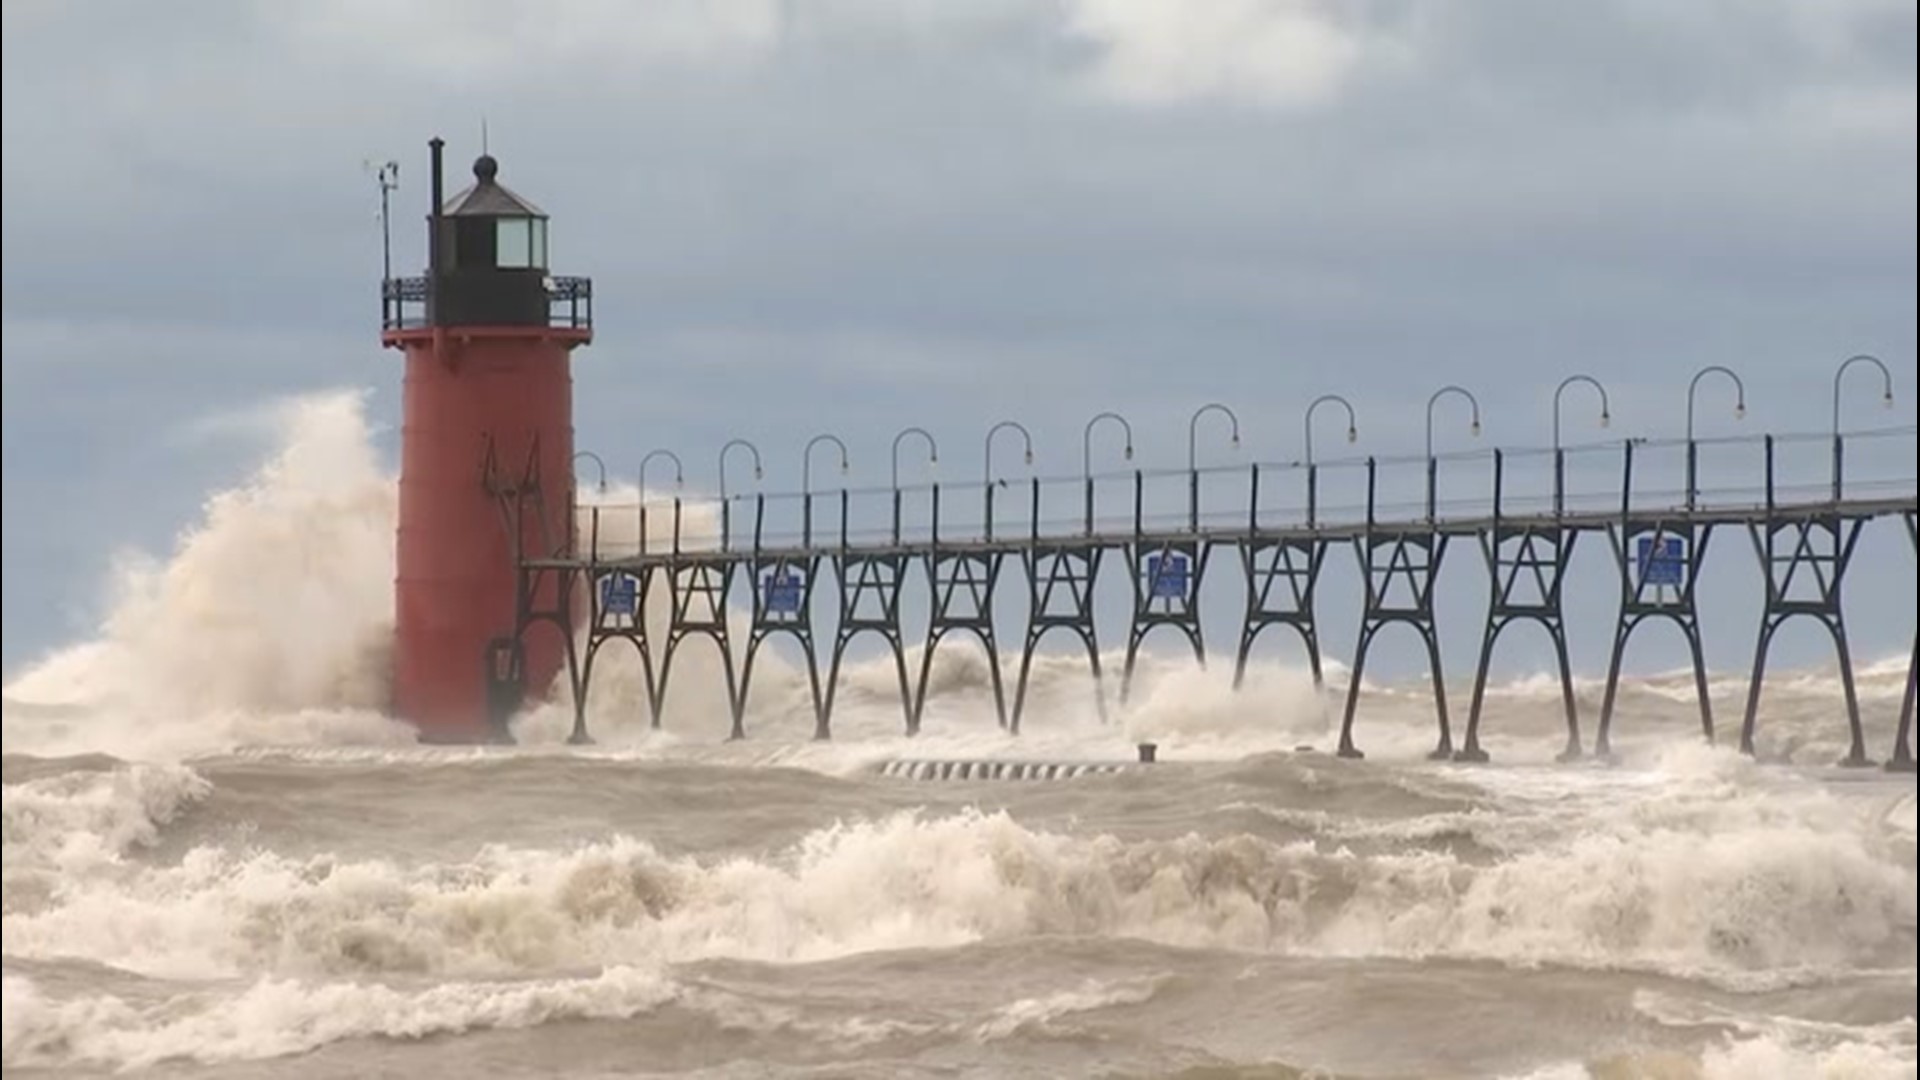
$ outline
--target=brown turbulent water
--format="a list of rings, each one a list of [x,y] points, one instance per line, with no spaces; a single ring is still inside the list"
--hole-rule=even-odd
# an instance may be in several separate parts
[[[251,746],[162,762],[18,753],[18,745],[83,730],[94,718],[8,704],[5,770],[5,1060],[9,1075],[75,1075],[139,1066],[182,1076],[1493,1076],[1913,1076],[1916,810],[1911,780],[1831,769],[1833,709],[1819,678],[1786,679],[1768,716],[1773,746],[1794,745],[1803,764],[1754,764],[1690,738],[1691,708],[1662,680],[1635,687],[1622,725],[1633,732],[1620,765],[1556,768],[1555,702],[1524,685],[1496,699],[1500,762],[1471,770],[1422,761],[1426,714],[1413,694],[1368,699],[1374,758],[1360,764],[1261,744],[1325,741],[1319,715],[1282,722],[1237,755],[1230,732],[1164,730],[1161,764],[1051,781],[923,781],[880,775],[892,757],[1125,760],[1129,733],[1089,726],[1010,739],[972,729],[908,741],[855,728],[831,747],[806,743],[798,716],[741,745],[635,735],[582,753],[543,743],[510,750],[432,751],[400,745]],[[1870,676],[1870,721],[1886,730],[1901,672]]]

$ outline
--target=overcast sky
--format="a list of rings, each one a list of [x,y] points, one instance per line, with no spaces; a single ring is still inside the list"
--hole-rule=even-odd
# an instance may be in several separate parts
[[[1116,408],[1134,419],[1143,461],[1178,464],[1192,408],[1214,398],[1238,407],[1252,455],[1297,457],[1300,403],[1326,390],[1354,397],[1369,452],[1418,451],[1420,406],[1442,381],[1476,389],[1495,443],[1544,443],[1553,384],[1581,369],[1609,382],[1619,434],[1678,434],[1688,374],[1719,362],[1746,376],[1754,429],[1823,430],[1833,362],[1862,350],[1886,357],[1903,385],[1897,409],[1862,421],[1911,423],[1916,389],[1916,25],[1912,0],[1195,0],[667,0],[194,2],[8,0],[4,7],[4,642],[7,667],[77,633],[98,613],[103,566],[121,544],[163,549],[211,489],[245,472],[262,450],[245,427],[218,423],[285,394],[365,386],[376,418],[398,417],[399,363],[378,347],[379,204],[366,159],[402,162],[394,242],[405,270],[422,260],[426,138],[445,135],[456,179],[477,150],[483,117],[505,182],[552,212],[555,269],[596,279],[599,339],[577,364],[579,442],[627,471],[650,446],[679,447],[703,486],[726,437],[755,438],[791,489],[806,436],[831,429],[852,443],[859,479],[883,480],[886,440],[906,422],[933,427],[964,476],[986,425],[1014,415],[1034,429],[1043,471],[1073,472],[1085,417]],[[1883,628],[1874,646],[1905,648],[1911,600]]]

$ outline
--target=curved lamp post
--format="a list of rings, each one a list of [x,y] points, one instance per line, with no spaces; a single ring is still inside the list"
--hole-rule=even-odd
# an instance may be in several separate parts
[[[1325,394],[1315,399],[1308,407],[1305,413],[1304,429],[1305,433],[1305,463],[1311,470],[1314,466],[1314,451],[1313,425],[1315,412],[1323,405],[1336,404],[1342,406],[1348,418],[1347,441],[1351,443],[1357,441],[1357,422],[1354,408],[1345,397],[1337,394]]]
[[[812,546],[811,473],[811,459],[814,449],[820,444],[831,443],[839,450],[839,469],[844,476],[850,467],[846,444],[835,435],[822,433],[810,439],[803,450],[803,546],[808,547]]]
[[[844,442],[833,434],[821,434],[815,436],[807,443],[803,452],[803,496],[811,496],[811,456],[816,447],[824,443],[831,443],[838,449],[840,458],[839,468],[844,475],[849,470],[849,461],[847,448]]]
[[[651,451],[642,458],[639,468],[640,498],[639,516],[640,528],[639,542],[642,554],[646,554],[648,533],[647,522],[648,514],[646,497],[648,489],[647,477],[649,467],[655,459],[662,458],[670,460],[674,466],[674,483],[676,491],[684,485],[684,466],[679,456],[671,450],[660,448]],[[679,547],[680,525],[680,510],[679,499],[676,494],[674,503],[673,540],[676,553]]]
[[[993,491],[995,480],[992,467],[993,448],[995,436],[1003,430],[1017,431],[1022,437],[1024,445],[1024,461],[1031,466],[1034,459],[1031,434],[1023,424],[1009,420],[1003,420],[992,426],[985,435],[983,457],[984,521],[986,537],[991,540],[993,529]]]
[[[1887,365],[1874,356],[1862,354],[1849,357],[1837,366],[1832,380],[1832,497],[1836,503],[1843,498],[1843,443],[1841,429],[1841,404],[1840,395],[1843,377],[1849,368],[1858,363],[1868,364],[1878,369],[1882,377],[1883,388],[1882,399],[1883,407],[1890,408],[1894,405],[1893,379]]]
[[[1597,423],[1602,427],[1607,427],[1611,421],[1610,398],[1604,386],[1594,377],[1584,374],[1574,374],[1562,380],[1556,389],[1553,399],[1553,422],[1552,427],[1554,482],[1554,511],[1556,515],[1564,513],[1564,453],[1562,439],[1562,401],[1568,389],[1577,384],[1589,385],[1599,396],[1601,407]]]
[[[893,530],[892,534],[894,544],[899,545],[901,537],[901,523],[902,497],[900,489],[900,452],[904,439],[910,435],[918,435],[926,442],[928,450],[928,464],[930,468],[938,465],[937,443],[933,435],[923,428],[912,426],[898,432],[891,443],[891,467]]]
[[[1697,503],[1697,445],[1695,437],[1696,400],[1699,386],[1703,379],[1710,374],[1723,375],[1733,383],[1736,394],[1734,415],[1736,420],[1745,418],[1746,409],[1744,383],[1738,374],[1723,365],[1709,365],[1698,370],[1689,382],[1686,412],[1686,487],[1685,498],[1687,510],[1694,509]]]
[[[1434,453],[1434,420],[1435,408],[1440,400],[1448,396],[1457,396],[1465,399],[1471,407],[1470,434],[1477,439],[1482,429],[1480,405],[1476,396],[1464,388],[1457,385],[1449,384],[1434,392],[1430,397],[1426,407],[1425,424],[1425,450],[1427,461],[1427,518],[1430,523],[1436,517],[1437,501],[1437,460]]]
[[[1109,420],[1120,424],[1125,437],[1124,460],[1132,461],[1134,454],[1133,434],[1130,423],[1121,415],[1107,410],[1096,415],[1089,420],[1083,431],[1083,475],[1085,491],[1085,533],[1091,536],[1094,530],[1094,483],[1091,468],[1091,440],[1094,429],[1102,420]]]
[[[604,460],[596,453],[592,451],[581,451],[575,453],[572,458],[572,463],[576,465],[582,459],[587,459],[596,465],[598,477],[597,484],[597,490],[605,492],[607,488],[607,470]]]
[[[898,432],[892,441],[891,454],[891,479],[893,488],[897,491],[900,485],[900,453],[904,439],[910,435],[919,435],[928,446],[928,463],[930,467],[938,464],[938,454],[937,443],[933,435],[923,428],[913,425]]]
[[[1189,475],[1190,479],[1189,516],[1190,531],[1197,532],[1199,525],[1199,481],[1197,463],[1197,429],[1200,418],[1211,412],[1217,412],[1227,417],[1230,424],[1231,446],[1237,450],[1241,442],[1240,429],[1237,416],[1229,406],[1216,402],[1204,405],[1195,410],[1189,420]]]
[[[735,448],[745,448],[751,455],[754,468],[754,477],[756,481],[763,478],[763,471],[761,455],[756,446],[745,439],[735,438],[723,446],[719,455],[719,495],[724,505],[728,497],[726,478],[726,464],[729,452]]]
[[[676,489],[684,485],[684,467],[682,461],[674,451],[662,448],[648,452],[641,461],[639,469],[639,476],[643,500],[647,489],[647,477],[649,465],[656,459],[663,458],[671,461],[675,467],[674,482]]]
[[[596,491],[604,495],[607,489],[607,472],[604,460],[597,454],[591,451],[580,451],[573,455],[570,464],[576,467],[583,458],[595,463],[598,473]],[[566,523],[571,546],[577,550],[579,539],[577,481],[574,491],[569,493],[572,504]],[[592,508],[590,547],[597,554],[597,544],[600,507]]]
[[[743,448],[750,452],[754,468],[754,479],[758,481],[764,477],[761,455],[756,446],[745,439],[735,438],[726,443],[720,451],[718,459],[718,473],[722,520],[721,549],[726,550],[730,542],[730,506],[726,478],[726,466],[729,452],[736,448]]]
[[[1310,528],[1317,522],[1317,468],[1314,458],[1314,417],[1320,406],[1337,403],[1345,410],[1348,420],[1347,441],[1351,443],[1357,441],[1357,421],[1354,407],[1345,397],[1337,394],[1324,394],[1314,400],[1306,409],[1304,423],[1305,463],[1308,471],[1307,518]]]

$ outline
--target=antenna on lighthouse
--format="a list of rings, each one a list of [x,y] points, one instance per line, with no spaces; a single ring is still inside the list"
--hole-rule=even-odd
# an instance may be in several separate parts
[[[391,258],[390,196],[398,187],[399,163],[391,159],[376,166],[369,160],[363,164],[375,176],[380,192],[380,218],[382,238],[383,281],[392,280]]]

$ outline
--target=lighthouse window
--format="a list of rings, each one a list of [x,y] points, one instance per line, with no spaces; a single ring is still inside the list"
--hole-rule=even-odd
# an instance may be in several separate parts
[[[480,218],[453,218],[453,250],[451,254],[452,265],[461,268],[493,268],[496,264],[495,240],[497,236],[490,220]]]
[[[525,268],[537,265],[534,258],[533,243],[533,220],[525,218],[501,218],[497,225],[497,266],[503,268]]]
[[[548,242],[547,220],[534,218],[531,222],[531,245],[532,265],[541,268],[549,267],[548,254]]]

